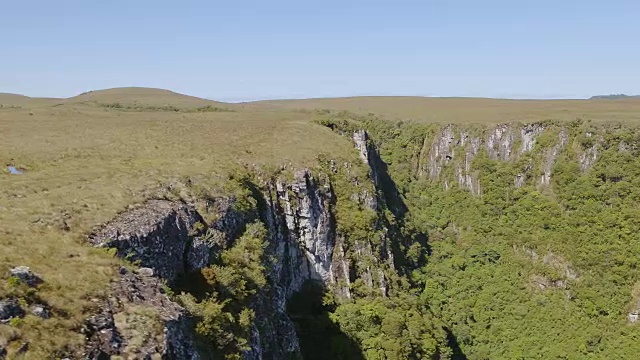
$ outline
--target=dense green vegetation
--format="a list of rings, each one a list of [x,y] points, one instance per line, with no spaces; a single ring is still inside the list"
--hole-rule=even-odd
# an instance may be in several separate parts
[[[213,354],[219,354],[226,359],[241,359],[241,351],[247,349],[250,333],[250,327],[255,316],[254,311],[249,308],[249,304],[255,297],[259,290],[266,285],[264,251],[266,244],[266,231],[259,221],[248,226],[244,234],[236,240],[233,246],[223,251],[213,265],[202,269],[196,276],[188,279],[191,287],[190,292],[183,292],[180,296],[180,300],[185,306],[197,319],[196,332],[200,337],[200,341],[206,352]],[[215,351],[206,350],[210,347],[214,347]]]
[[[409,209],[404,226],[429,234],[430,255],[425,266],[411,266],[411,287],[398,288],[390,298],[365,297],[339,305],[330,318],[359,343],[366,359],[425,358],[435,354],[427,344],[420,351],[408,334],[429,334],[421,344],[442,343],[442,328],[451,332],[450,350],[471,359],[528,358],[636,358],[640,329],[627,321],[627,313],[636,308],[637,296],[639,238],[640,162],[636,129],[616,126],[593,126],[589,122],[577,121],[567,124],[545,123],[545,131],[531,153],[511,161],[491,160],[482,149],[472,164],[479,173],[482,195],[476,197],[453,181],[445,191],[442,181],[416,176],[417,155],[425,138],[433,139],[437,127],[387,122],[341,113],[320,122],[346,134],[359,127],[369,130]],[[527,164],[532,163],[532,172],[540,171],[546,148],[554,145],[561,125],[569,132],[569,144],[561,150],[553,166],[551,185],[540,186],[537,176],[530,176],[523,187],[515,189],[514,178]],[[579,155],[595,144],[598,148],[598,160],[590,169],[580,170]],[[413,310],[393,312],[392,318],[385,311],[397,309],[418,309],[424,318],[412,329]],[[402,332],[384,325],[394,317],[400,317]],[[383,314],[377,321],[370,313]]]

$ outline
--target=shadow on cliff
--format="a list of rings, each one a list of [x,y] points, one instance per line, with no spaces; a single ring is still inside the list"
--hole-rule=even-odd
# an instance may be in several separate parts
[[[406,226],[405,218],[409,211],[405,202],[396,183],[390,175],[387,163],[382,160],[378,150],[369,140],[367,145],[368,159],[377,193],[379,198],[393,214],[395,221],[388,221],[385,225],[388,229],[392,240],[396,239],[401,241],[391,241],[391,246],[394,256],[394,265],[397,270],[402,271],[407,275],[411,272],[411,269],[419,267],[426,263],[426,258],[431,255],[432,250],[428,240],[427,234],[419,232],[412,228]],[[405,251],[401,247],[402,244],[407,250],[413,243],[420,243],[424,253],[413,259],[408,259]]]
[[[313,281],[307,281],[301,290],[290,299],[287,307],[288,314],[295,325],[300,344],[301,352],[303,359],[308,360],[312,359],[364,360],[364,356],[358,344],[344,333],[329,317],[332,307],[323,303],[324,290],[321,284]]]

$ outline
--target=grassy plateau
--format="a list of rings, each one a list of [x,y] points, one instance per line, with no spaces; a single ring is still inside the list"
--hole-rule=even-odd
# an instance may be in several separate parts
[[[121,263],[106,251],[95,249],[85,243],[87,234],[131,205],[141,202],[174,182],[194,178],[214,185],[224,180],[229,171],[239,166],[280,167],[298,168],[315,165],[320,153],[336,156],[354,153],[351,141],[314,122],[323,109],[376,115],[389,120],[406,120],[424,123],[497,123],[520,121],[589,119],[598,122],[640,123],[640,100],[510,100],[462,98],[377,97],[264,101],[238,104],[224,103],[179,94],[166,90],[139,88],[121,88],[88,92],[68,99],[30,98],[25,96],[0,93],[0,280],[0,298],[12,291],[6,280],[10,267],[26,265],[45,279],[38,295],[58,312],[47,321],[28,315],[19,326],[0,325],[0,339],[21,337],[30,341],[29,358],[46,358],[51,350],[77,347],[83,340],[78,330]],[[22,171],[22,175],[10,175],[7,168],[10,164]]]

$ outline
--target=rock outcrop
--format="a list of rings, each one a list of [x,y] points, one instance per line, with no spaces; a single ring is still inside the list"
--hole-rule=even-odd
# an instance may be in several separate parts
[[[598,158],[598,144],[595,144],[580,153],[579,158],[580,167],[583,172],[588,170],[594,165]]]
[[[5,323],[9,321],[14,318],[20,318],[25,316],[25,312],[22,308],[18,299],[14,298],[9,298],[0,300],[0,323]]]
[[[151,354],[154,348],[157,354],[179,354],[197,359],[197,353],[188,339],[192,338],[185,311],[162,293],[162,280],[172,283],[182,275],[209,265],[211,254],[228,246],[239,236],[243,227],[255,217],[234,211],[233,201],[218,201],[217,208],[208,210],[218,212],[215,223],[206,224],[194,206],[163,200],[151,200],[120,215],[90,236],[90,241],[96,246],[116,248],[118,255],[142,266],[135,274],[123,270],[120,280],[113,287],[102,311],[87,322],[86,333],[89,340],[88,354],[130,354],[131,335],[127,334],[128,309],[145,306],[148,311],[157,313],[156,321],[164,328],[164,337],[156,337],[148,343],[139,344],[136,349],[138,355]],[[346,251],[365,251],[371,258],[375,255],[370,244],[356,250],[348,250],[344,240],[337,235],[334,214],[335,199],[329,178],[314,176],[307,168],[294,173],[293,181],[266,181],[259,188],[262,194],[256,199],[259,211],[255,214],[265,225],[269,233],[268,255],[271,260],[267,275],[269,286],[259,293],[257,299],[251,306],[256,314],[250,341],[251,349],[244,352],[244,359],[269,359],[294,358],[301,352],[294,325],[287,315],[287,301],[310,280],[335,291],[337,297],[351,297],[349,286],[354,270]],[[375,286],[372,278],[386,292],[386,281],[381,270],[368,269],[361,275],[369,280],[368,285]],[[357,196],[375,210],[377,203],[369,192]],[[186,339],[185,348],[177,348],[174,339]]]
[[[502,160],[506,161],[510,160],[513,150],[513,145],[515,141],[515,134],[511,126],[505,124],[498,126],[491,131],[485,143],[486,148],[490,158],[496,160]]]
[[[386,271],[394,271],[394,256],[391,246],[392,223],[401,222],[406,209],[401,197],[374,145],[370,140],[366,131],[357,131],[351,136],[368,173],[364,176],[363,165],[346,163],[342,167],[332,161],[329,174],[313,173],[307,169],[295,171],[291,180],[276,179],[256,180],[259,184],[246,184],[256,205],[255,211],[237,211],[233,197],[222,196],[218,199],[206,199],[204,208],[201,199],[194,199],[194,204],[153,199],[121,214],[90,236],[89,241],[97,246],[117,249],[117,255],[143,267],[135,274],[123,270],[120,280],[114,284],[109,298],[104,301],[103,310],[87,322],[86,333],[89,340],[88,354],[131,354],[133,342],[137,356],[180,356],[188,358],[197,358],[187,312],[163,294],[162,279],[170,285],[185,275],[210,265],[218,252],[232,245],[249,222],[260,220],[268,231],[267,257],[269,261],[266,274],[268,286],[260,291],[250,306],[255,311],[255,319],[251,327],[250,348],[243,353],[245,359],[278,359],[299,357],[300,347],[294,324],[287,314],[288,301],[309,282],[314,282],[331,291],[338,300],[352,298],[351,283],[359,278],[372,291],[387,296],[389,288]],[[371,217],[374,238],[350,239],[348,234],[340,234],[335,216],[338,199],[333,190],[332,176],[341,176],[341,181],[347,181],[349,196],[342,198]],[[143,306],[145,313],[153,313],[163,336],[150,337],[148,342],[134,341],[135,336],[126,325],[131,321],[143,321],[134,312]],[[396,221],[390,221],[383,215],[387,208],[396,216]],[[172,339],[180,339],[186,345],[180,349]],[[203,209],[208,213],[200,213],[195,209]],[[355,257],[366,260],[354,262]],[[205,218],[215,219],[208,224]]]
[[[32,272],[30,268],[26,266],[18,266],[10,269],[10,278],[14,278],[30,287],[35,287],[42,283],[43,281],[41,277],[33,272]]]
[[[569,147],[571,140],[567,128],[542,123],[524,124],[503,124],[490,128],[469,130],[451,125],[443,126],[432,138],[426,137],[418,155],[418,178],[425,176],[442,183],[445,189],[449,189],[454,181],[461,187],[468,190],[474,195],[481,195],[482,191],[478,169],[473,168],[473,160],[483,151],[489,159],[515,163],[526,155],[528,162],[514,178],[514,185],[517,189],[528,183],[532,185],[550,186],[553,166],[559,154]],[[587,133],[585,137],[594,139],[592,145],[578,151],[575,156],[583,172],[592,167],[598,158],[603,136]],[[550,131],[557,132],[557,139],[542,147],[536,147],[538,137]],[[452,166],[451,172],[445,170]],[[539,171],[539,177],[535,174]]]
[[[251,350],[245,352],[245,359],[273,359],[288,358],[299,354],[300,348],[294,325],[287,315],[287,302],[291,296],[300,290],[306,281],[316,281],[325,285],[332,283],[335,278],[333,271],[333,255],[335,243],[335,223],[331,210],[334,199],[328,180],[321,181],[313,177],[310,171],[305,169],[295,173],[293,181],[289,184],[279,181],[268,183],[265,188],[261,217],[269,232],[270,241],[269,252],[275,259],[268,274],[270,288],[261,294],[255,304],[256,320],[253,329]]]
[[[201,216],[191,207],[184,204],[163,200],[150,200],[143,205],[121,214],[111,222],[89,237],[89,241],[97,246],[117,249],[117,255],[145,267],[152,268],[158,276],[172,283],[179,276],[185,273],[189,267],[194,267],[186,261],[201,264],[208,261],[188,256],[191,249],[194,225],[202,220]]]
[[[519,156],[527,152],[531,152],[535,144],[536,137],[544,131],[545,127],[540,124],[530,124],[523,126],[521,130],[520,129],[522,143],[519,152]]]
[[[201,359],[196,349],[187,312],[169,298],[163,291],[162,281],[157,278],[132,273],[123,268],[120,273],[120,279],[112,284],[108,298],[98,304],[100,311],[87,321],[82,331],[87,339],[86,351],[83,356],[89,359],[100,359],[121,356],[125,358],[148,359],[154,358],[171,359]]]
[[[275,247],[274,252],[279,263],[274,266],[275,283],[285,288],[287,298],[299,290],[305,282],[311,280],[317,281],[330,288],[339,283],[349,284],[349,275],[352,269],[346,258],[344,238],[336,232],[337,225],[334,216],[335,199],[328,178],[319,179],[313,176],[309,170],[297,171],[291,184],[277,182],[267,192],[266,200],[265,222],[270,230]],[[377,202],[367,194],[359,194],[358,199],[362,206],[376,206]],[[345,296],[349,296],[348,289],[343,289]],[[370,248],[366,254],[373,254]]]
[[[434,140],[432,144],[431,149],[428,154],[428,173],[431,178],[438,179],[443,167],[453,159],[455,155],[453,148],[455,145],[455,138],[452,126],[446,126]]]

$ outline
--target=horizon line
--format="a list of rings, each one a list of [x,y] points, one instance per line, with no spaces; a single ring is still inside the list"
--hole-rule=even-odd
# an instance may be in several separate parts
[[[476,99],[499,100],[528,100],[533,101],[556,100],[582,100],[626,98],[639,98],[640,95],[629,95],[622,93],[601,94],[581,97],[559,95],[537,96],[520,96],[516,95],[510,96],[480,96],[448,95],[417,95],[405,94],[401,95],[363,94],[344,95],[334,96],[308,96],[295,97],[281,96],[267,97],[263,96],[247,97],[215,97],[192,95],[163,88],[148,87],[142,86],[123,86],[91,90],[87,90],[68,97],[31,96],[19,93],[0,91],[0,95],[6,95],[21,96],[34,99],[57,99],[64,100],[83,95],[87,93],[121,89],[143,89],[167,91],[180,95],[196,97],[206,100],[233,103],[246,103],[266,101],[283,101],[306,100],[333,99],[355,98],[368,97],[391,98],[395,97],[416,98],[447,99]]]

